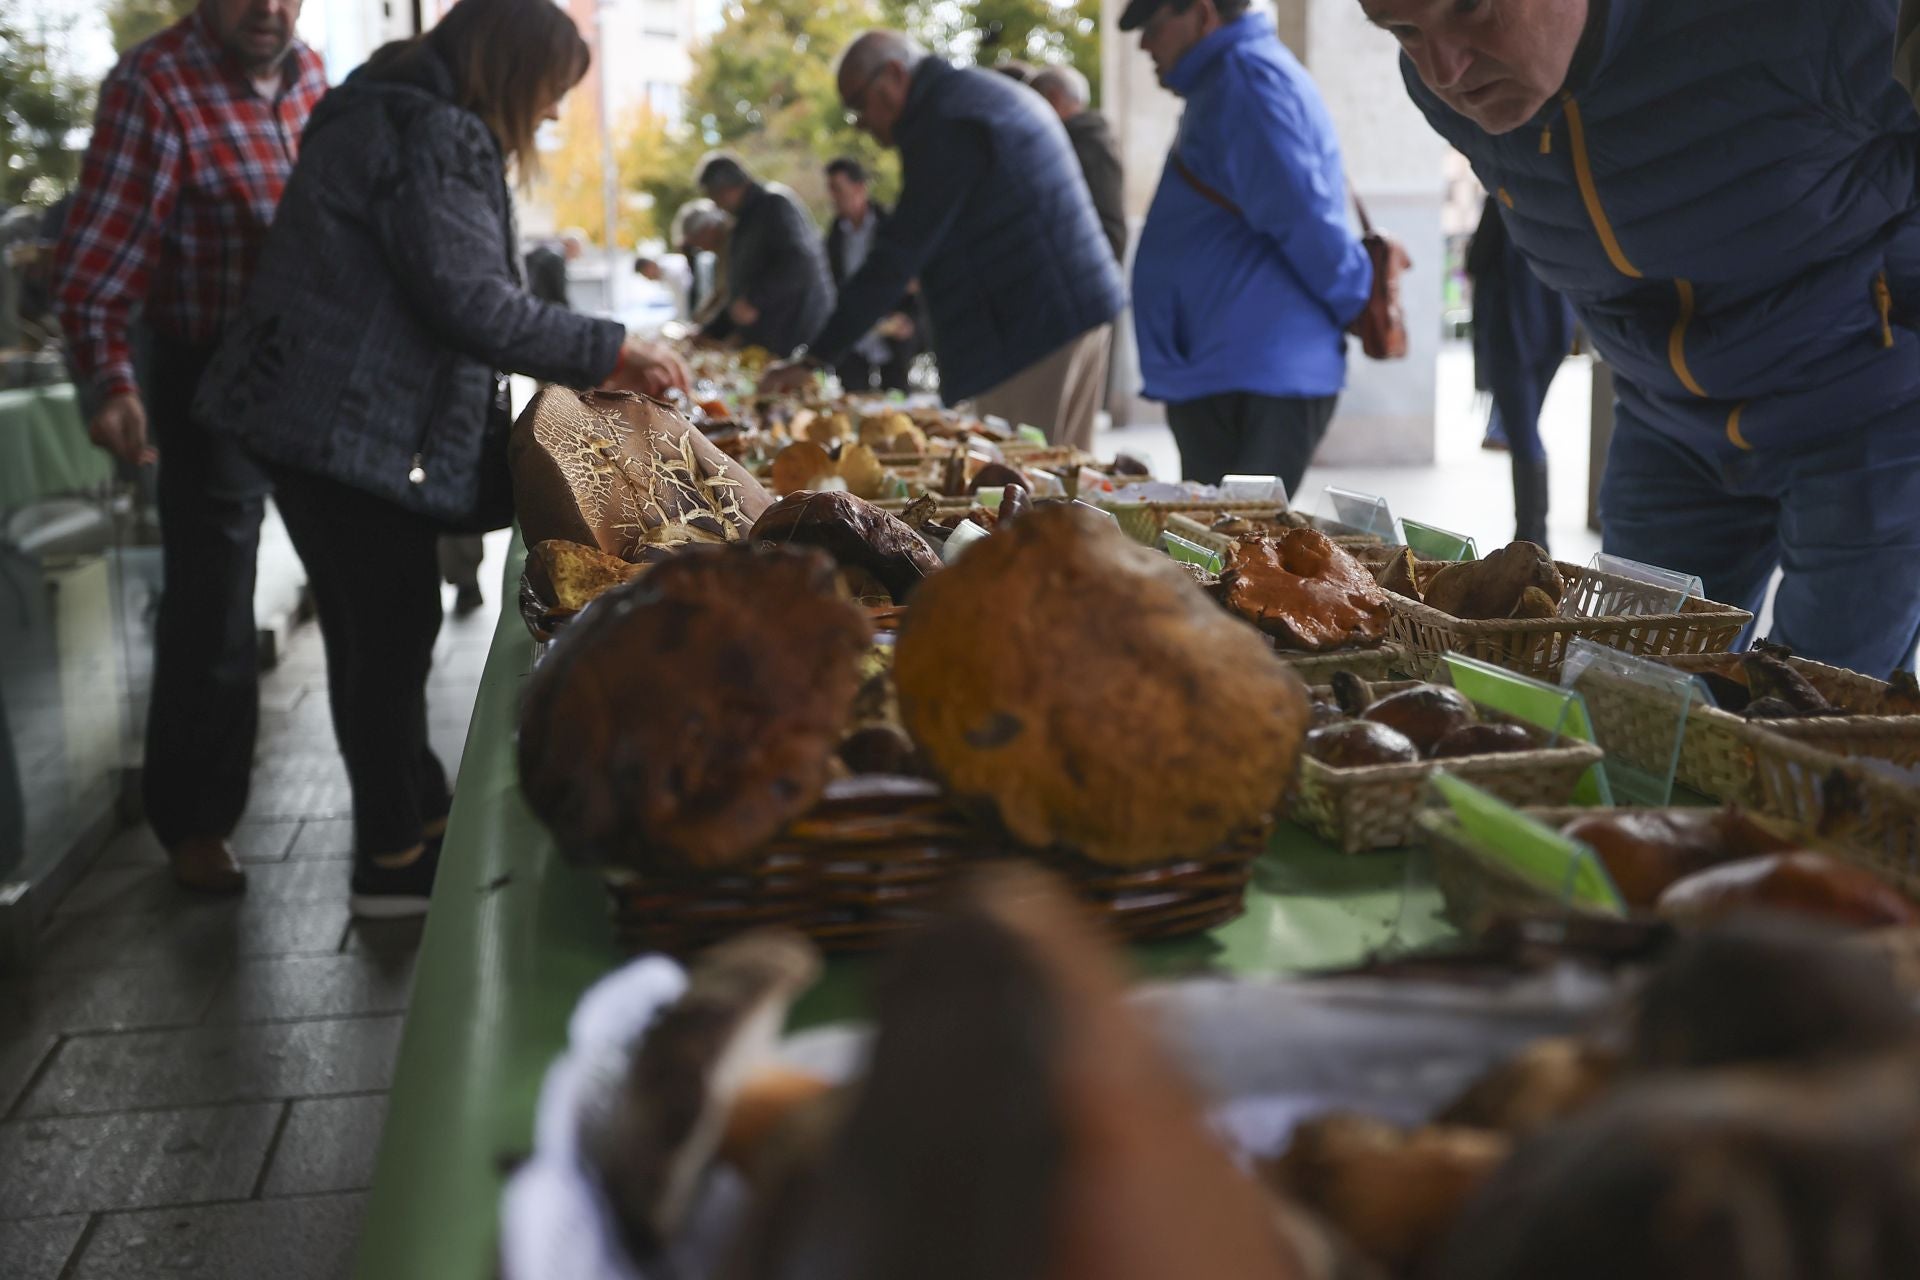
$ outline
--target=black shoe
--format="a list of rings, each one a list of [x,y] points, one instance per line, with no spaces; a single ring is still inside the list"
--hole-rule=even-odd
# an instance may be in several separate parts
[[[350,913],[361,919],[397,919],[425,915],[429,908],[441,850],[441,842],[436,840],[427,843],[420,856],[404,867],[389,869],[371,863],[354,868],[350,889]]]
[[[483,607],[485,603],[484,595],[477,584],[460,586],[457,591],[454,609],[457,616],[464,616],[474,613]]]

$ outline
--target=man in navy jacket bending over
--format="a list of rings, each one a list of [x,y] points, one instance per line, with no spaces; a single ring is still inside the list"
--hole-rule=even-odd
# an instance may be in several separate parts
[[[1369,299],[1371,262],[1348,223],[1346,182],[1331,120],[1312,78],[1279,40],[1267,14],[1248,14],[1248,0],[1132,0],[1119,20],[1122,31],[1138,29],[1162,85],[1186,101],[1181,123],[1144,226],[1133,270],[1134,317],[1146,397],[1164,402],[1187,479],[1217,484],[1224,474],[1276,474],[1293,494],[1330,420],[1345,377],[1345,330]]]
[[[1912,663],[1920,619],[1920,114],[1890,75],[1897,0],[1360,0],[1370,19],[1400,41],[1406,88],[1437,131],[1468,157],[1540,281],[1569,298],[1617,378],[1617,424],[1600,499],[1607,551],[1699,575],[1710,597],[1758,610],[1775,567],[1783,570],[1771,636],[1806,656],[1880,676]]]

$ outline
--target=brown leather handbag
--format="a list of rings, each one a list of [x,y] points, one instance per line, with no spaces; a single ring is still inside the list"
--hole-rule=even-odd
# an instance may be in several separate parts
[[[1400,299],[1400,276],[1412,266],[1410,257],[1398,242],[1373,228],[1362,201],[1354,194],[1353,201],[1362,229],[1361,243],[1373,266],[1372,290],[1362,311],[1348,326],[1348,331],[1360,339],[1364,354],[1375,360],[1403,359],[1409,352],[1409,340]],[[1172,168],[1202,197],[1243,219],[1244,213],[1235,201],[1203,183],[1176,153],[1169,156]]]

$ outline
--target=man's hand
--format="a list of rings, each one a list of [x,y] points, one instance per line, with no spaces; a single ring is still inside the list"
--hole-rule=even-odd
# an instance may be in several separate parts
[[[904,312],[896,312],[883,319],[877,327],[881,336],[894,342],[907,342],[913,340],[915,328],[912,318]]]
[[[748,300],[741,298],[734,301],[728,308],[728,313],[731,319],[739,326],[750,326],[757,322],[761,314]]]
[[[131,466],[153,461],[157,454],[149,445],[147,416],[138,393],[128,392],[109,397],[94,415],[88,426],[89,437],[95,445]]]
[[[623,344],[620,361],[608,385],[614,389],[635,391],[657,398],[664,398],[669,390],[677,388],[691,398],[691,372],[684,359],[672,348],[660,343],[629,337]]]
[[[775,362],[766,368],[758,384],[757,393],[761,395],[776,395],[801,391],[811,383],[815,371],[812,365],[801,361]]]

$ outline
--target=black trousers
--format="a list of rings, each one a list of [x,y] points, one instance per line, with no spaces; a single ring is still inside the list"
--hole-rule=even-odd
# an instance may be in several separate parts
[[[190,404],[212,351],[155,337],[145,399],[152,438],[158,451],[157,502],[162,543],[163,582],[155,630],[155,651],[143,773],[144,805],[158,840],[169,849],[191,838],[223,838],[232,832],[246,806],[258,724],[258,637],[253,611],[256,558],[269,480],[232,437],[205,430],[191,420]]]
[[[377,497],[321,477],[277,467],[272,469],[277,505],[307,572],[326,651],[331,715],[352,791],[356,858],[400,853],[423,841],[424,827],[445,816],[451,802],[445,771],[429,745],[425,689],[442,614],[437,544],[442,529],[429,519]]]
[[[895,358],[883,363],[876,363],[850,351],[836,366],[835,370],[845,390],[849,392],[864,391],[874,387],[876,372],[879,390],[906,392],[909,388],[910,359]]]
[[[1283,481],[1290,499],[1296,498],[1304,473],[1327,430],[1337,402],[1337,396],[1314,398],[1287,398],[1237,392],[1166,404],[1166,415],[1181,455],[1184,479],[1216,485],[1227,474],[1274,475]]]

